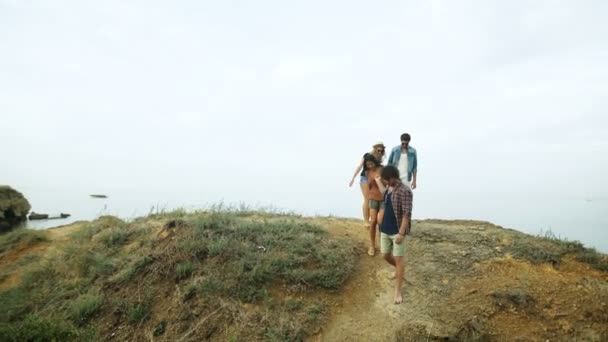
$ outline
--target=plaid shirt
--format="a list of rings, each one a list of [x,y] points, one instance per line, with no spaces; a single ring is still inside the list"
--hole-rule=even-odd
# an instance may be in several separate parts
[[[410,234],[411,226],[411,221],[413,202],[413,194],[411,190],[402,183],[400,181],[397,186],[392,190],[391,196],[392,206],[397,220],[398,228],[400,228],[404,218],[409,221],[407,226],[406,235]]]

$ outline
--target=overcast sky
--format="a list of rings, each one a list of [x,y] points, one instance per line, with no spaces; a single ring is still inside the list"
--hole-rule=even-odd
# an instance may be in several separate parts
[[[0,167],[0,182],[33,189],[164,191],[199,193],[205,201],[227,200],[272,204],[297,210],[358,215],[359,191],[346,186],[362,154],[380,139],[390,146],[398,144],[400,134],[408,131],[419,154],[418,197],[432,203],[433,196],[483,193],[536,197],[608,198],[608,1],[602,1],[254,1],[48,1],[0,0]]]

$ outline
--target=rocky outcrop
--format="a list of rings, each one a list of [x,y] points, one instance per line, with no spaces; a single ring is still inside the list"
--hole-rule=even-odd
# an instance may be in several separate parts
[[[64,213],[60,213],[59,215],[55,216],[50,216],[49,214],[45,214],[33,212],[29,215],[28,219],[31,220],[43,220],[62,219],[67,218],[71,216],[70,214]]]
[[[19,192],[8,186],[0,185],[0,231],[10,228],[17,225],[26,220],[26,217],[31,208],[30,204],[26,198]]]

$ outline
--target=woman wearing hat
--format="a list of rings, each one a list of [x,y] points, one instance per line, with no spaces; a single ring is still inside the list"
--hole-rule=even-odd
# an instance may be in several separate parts
[[[365,159],[368,154],[374,156],[378,162],[382,163],[385,155],[385,145],[381,142],[377,142],[379,143],[374,144],[371,153],[365,153],[358,166],[349,184],[350,187],[352,187],[358,174],[360,177],[360,187],[362,192],[363,198],[363,203],[362,208],[364,221],[367,227],[369,227],[370,212],[369,207],[368,188],[368,180],[366,176],[367,168],[365,164]]]

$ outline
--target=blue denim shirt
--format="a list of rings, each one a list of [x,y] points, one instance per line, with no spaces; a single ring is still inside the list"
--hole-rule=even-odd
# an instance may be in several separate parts
[[[407,151],[408,165],[408,181],[412,181],[412,174],[417,171],[417,154],[415,148],[408,145]],[[401,145],[400,145],[393,148],[390,154],[388,161],[388,165],[392,165],[398,167],[401,154]]]

